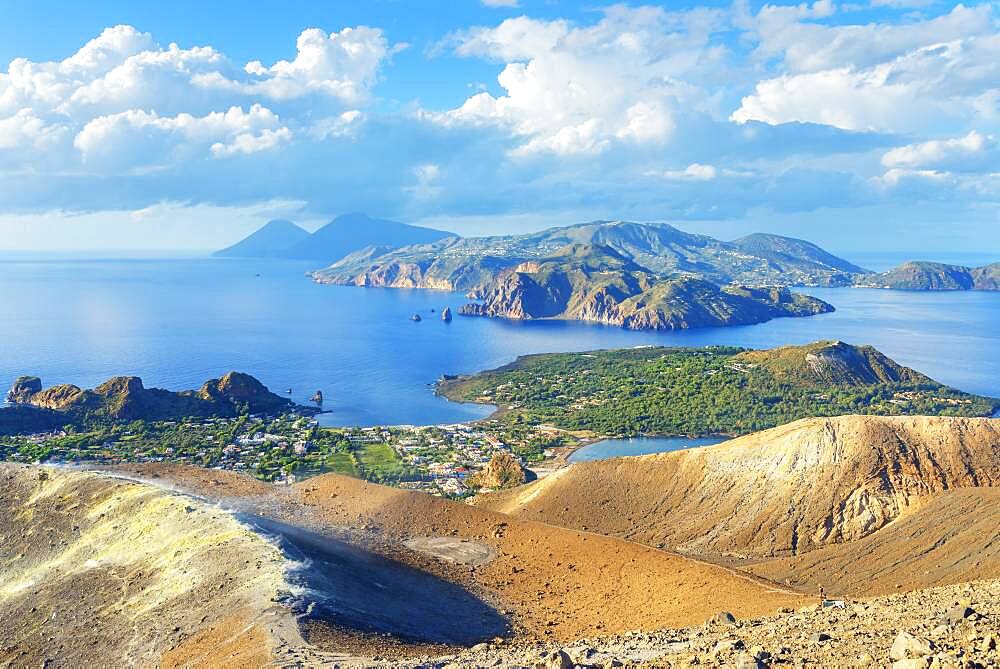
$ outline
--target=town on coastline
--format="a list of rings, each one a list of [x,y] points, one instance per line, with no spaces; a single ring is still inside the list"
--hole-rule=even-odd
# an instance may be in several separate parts
[[[492,488],[477,475],[490,465],[506,467],[521,484],[529,477],[525,464],[543,472],[547,464],[586,441],[567,431],[542,425],[520,430],[505,429],[498,421],[427,426],[400,425],[341,428],[321,427],[315,417],[290,412],[271,419],[263,415],[247,415],[234,418],[213,417],[163,421],[137,420],[103,429],[79,432],[69,428],[24,435],[0,436],[0,460],[31,463],[116,465],[125,463],[174,462],[246,473],[266,481],[285,485],[329,471],[453,498],[461,498],[473,491]]]
[[[473,422],[431,426],[393,425],[359,427],[325,427],[316,418],[319,408],[301,406],[272,393],[251,375],[234,372],[207,381],[199,390],[174,392],[145,387],[137,377],[116,377],[89,391],[65,383],[44,390],[38,377],[20,377],[8,395],[11,405],[0,412],[0,459],[23,462],[119,464],[168,461],[247,473],[266,482],[290,483],[328,471],[453,498],[520,484],[565,465],[569,454],[583,445],[608,437],[641,436],[699,437],[747,434],[806,417],[850,414],[992,416],[1000,407],[1000,400],[964,393],[898,364],[871,346],[856,346],[838,341],[823,342],[756,351],[733,347],[672,348],[656,347],[526,356],[506,366],[467,376],[442,375],[435,390],[450,400],[497,406],[492,416]]]

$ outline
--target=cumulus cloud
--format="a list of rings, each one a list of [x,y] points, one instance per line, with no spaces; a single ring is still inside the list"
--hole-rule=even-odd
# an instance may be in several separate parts
[[[888,168],[923,169],[958,171],[969,171],[982,166],[983,159],[991,154],[996,148],[995,137],[983,135],[974,130],[963,137],[935,140],[901,146],[888,151],[882,156],[881,163]]]
[[[853,130],[878,130],[905,133],[923,133],[965,129],[972,120],[985,114],[994,116],[1000,77],[1000,39],[991,7],[985,4],[971,9],[960,5],[944,16],[898,25],[828,26],[783,19],[776,25],[757,16],[758,51],[767,56],[779,55],[785,73],[761,80],[730,116],[736,123],[756,120],[768,123],[815,122]]]
[[[197,75],[193,82],[208,89],[220,88],[250,95],[260,95],[276,100],[288,100],[319,93],[331,96],[353,105],[365,102],[376,79],[379,67],[391,54],[402,49],[405,45],[391,46],[380,29],[362,26],[328,34],[319,28],[306,29],[297,37],[297,57],[291,61],[281,60],[266,68],[260,61],[252,61],[243,68],[250,77],[244,80],[232,80],[219,71]]]
[[[44,150],[48,144],[56,143],[64,133],[64,128],[56,125],[49,124],[35,115],[31,109],[25,108],[6,118],[0,118],[0,151],[21,148],[29,148],[37,150]]]
[[[713,35],[721,20],[721,13],[709,9],[675,14],[653,7],[636,8],[616,7],[606,10],[599,23],[581,28],[563,20],[544,21],[523,17],[509,19],[492,28],[476,28],[456,36],[458,56],[487,58],[505,63],[497,81],[506,93],[496,97],[485,91],[468,98],[459,108],[430,116],[436,123],[494,125],[505,127],[522,139],[512,154],[522,156],[548,152],[561,155],[601,152],[616,143],[661,144],[669,139],[675,127],[675,110],[705,102],[711,95],[692,82],[711,69],[713,64],[724,58],[724,51],[713,45]]]
[[[249,155],[286,146],[301,132],[321,141],[345,136],[357,125],[384,63],[401,47],[391,45],[380,30],[362,26],[329,33],[309,28],[298,36],[295,58],[265,66],[256,60],[241,68],[211,46],[182,47],[175,43],[160,47],[151,35],[126,24],[108,28],[63,61],[44,62],[16,58],[0,76],[0,145],[6,165],[38,166],[37,149],[46,148],[46,161],[61,160],[64,168],[117,169],[126,166],[161,166],[189,158]],[[277,113],[287,109],[290,123],[280,123]]]
[[[828,0],[754,8],[738,0],[733,6],[672,11],[659,7],[614,6],[573,19],[518,17],[460,31],[437,41],[424,67],[442,67],[433,99],[459,100],[443,106],[401,99],[388,64],[401,47],[375,26],[304,30],[285,61],[237,63],[213,45],[159,44],[152,35],[128,26],[110,27],[63,61],[13,60],[0,79],[0,211],[132,209],[142,211],[163,201],[235,207],[286,199],[304,203],[302,214],[319,219],[341,211],[366,210],[406,220],[448,218],[563,221],[567,211],[586,218],[713,220],[745,217],[750,212],[811,212],[824,208],[873,207],[925,201],[999,203],[997,137],[1000,132],[1000,37],[992,6],[929,7],[921,14],[853,7]],[[437,59],[478,59],[474,80],[463,79],[469,68],[450,68]],[[493,68],[496,84],[482,87],[482,67]]]
[[[279,118],[271,110],[254,104],[247,112],[236,106],[224,112],[215,112],[199,117],[184,113],[173,117],[162,117],[153,112],[133,110],[96,118],[88,122],[74,139],[73,144],[82,154],[85,162],[99,161],[106,166],[143,165],[156,162],[171,163],[205,150],[216,157],[255,153],[275,148],[291,139],[292,133],[287,127],[281,126]]]

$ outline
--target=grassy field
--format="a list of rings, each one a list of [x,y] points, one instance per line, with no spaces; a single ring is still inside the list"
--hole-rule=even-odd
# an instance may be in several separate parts
[[[337,452],[329,455],[326,459],[326,466],[332,471],[336,473],[356,477],[360,477],[356,462],[352,454],[348,453]]]
[[[410,473],[392,447],[384,443],[374,443],[361,445],[356,452],[360,466],[366,478],[374,480],[403,479]]]

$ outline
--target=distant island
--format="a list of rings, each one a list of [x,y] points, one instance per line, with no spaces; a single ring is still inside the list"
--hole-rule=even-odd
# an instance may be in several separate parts
[[[134,376],[120,376],[110,379],[92,390],[86,390],[71,384],[62,384],[43,389],[41,378],[30,376],[18,377],[5,398],[11,406],[0,408],[0,434],[24,434],[59,429],[64,427],[85,428],[117,421],[150,420],[176,420],[193,417],[233,417],[245,414],[277,415],[294,411],[308,415],[316,413],[316,408],[298,406],[291,401],[271,392],[253,376],[238,372],[230,372],[219,378],[206,381],[199,389],[176,392],[155,388],[145,388],[141,379]]]
[[[522,320],[553,319],[586,321],[635,329],[669,330],[754,324],[780,317],[801,317],[833,311],[834,307],[821,300],[789,291],[790,286],[860,287],[926,291],[953,290],[1000,290],[1000,263],[978,268],[927,262],[911,262],[878,274],[834,255],[808,241],[758,232],[729,242],[682,231],[670,225],[619,221],[598,221],[518,235],[464,238],[449,233],[353,214],[341,216],[311,235],[288,221],[273,221],[236,245],[215,254],[222,257],[307,258],[331,263],[309,274],[319,284],[459,291],[478,301],[462,306],[460,314]]]
[[[406,246],[433,242],[453,236],[446,232],[370,217],[364,214],[354,213],[337,217],[311,234],[288,220],[272,220],[249,236],[235,244],[214,253],[215,257],[232,258],[264,258],[301,259],[332,263],[354,252],[374,246],[385,252]]]
[[[549,258],[522,263],[502,273],[481,288],[482,302],[465,305],[461,314],[519,319],[555,319],[587,321],[637,329],[669,330],[759,323],[782,316],[805,316],[833,311],[833,307],[821,300],[791,292],[783,288],[753,288],[731,285],[721,287],[704,279],[688,276],[663,279],[606,246],[580,244],[566,247]]]
[[[668,225],[601,221],[518,236],[471,238],[450,238],[388,251],[373,246],[351,254],[328,267],[310,274],[316,282],[329,284],[462,291],[481,302],[463,306],[461,314],[516,319],[556,319],[589,321],[635,329],[678,329],[753,324],[779,317],[812,315],[832,311],[834,307],[820,300],[787,291],[789,285],[851,285],[855,275],[869,272],[804,241],[772,235],[755,234],[730,243],[687,233]]]
[[[344,285],[437,289],[466,292],[477,296],[501,273],[525,262],[554,257],[564,248],[579,245],[604,247],[659,277],[694,276],[720,285],[733,283],[750,286],[848,286],[853,284],[856,275],[872,273],[805,241],[776,235],[755,234],[730,242],[684,232],[670,225],[613,221],[597,221],[522,235],[470,238],[449,237],[435,242],[386,251],[373,247],[360,250],[311,275],[317,282]]]
[[[976,268],[924,261],[912,261],[878,274],[867,274],[856,278],[855,285],[863,287],[921,291],[958,291],[971,290],[994,291],[1000,290],[1000,262]]]
[[[599,435],[657,435],[674,436],[741,435],[808,417],[854,414],[900,415],[991,416],[1000,408],[1000,400],[956,391],[894,361],[872,347],[829,341],[757,351],[732,347],[683,348],[656,347],[525,356],[499,369],[439,381],[437,391],[450,400],[498,405],[501,410],[492,420],[513,426],[545,424],[568,431],[586,431]]]

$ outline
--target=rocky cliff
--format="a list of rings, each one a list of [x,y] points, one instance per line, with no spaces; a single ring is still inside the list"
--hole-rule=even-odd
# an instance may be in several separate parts
[[[687,276],[662,279],[606,246],[574,245],[562,249],[550,258],[522,263],[501,274],[481,290],[482,302],[463,306],[461,314],[500,317],[520,320],[537,319],[580,320],[637,329],[669,330],[758,323],[782,316],[802,316],[833,311],[825,302],[780,288],[721,287],[703,279]]]
[[[290,410],[315,411],[306,407],[297,407],[289,400],[272,393],[253,376],[237,372],[230,372],[220,378],[207,381],[199,390],[175,392],[154,388],[147,389],[140,378],[132,376],[113,377],[92,390],[86,390],[70,384],[62,384],[43,389],[38,377],[20,377],[7,395],[13,406],[0,409],[0,424],[16,432],[34,432],[39,425],[61,426],[70,423],[83,423],[96,420],[174,420],[186,417],[220,416],[229,417],[244,413],[278,414]]]

